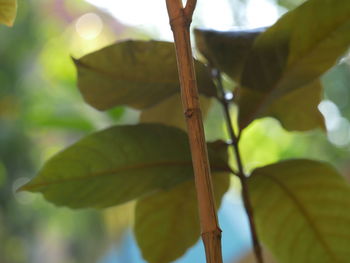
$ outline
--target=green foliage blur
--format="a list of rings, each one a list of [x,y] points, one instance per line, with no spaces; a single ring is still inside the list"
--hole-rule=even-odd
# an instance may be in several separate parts
[[[26,193],[17,193],[16,189],[34,175],[44,160],[81,136],[99,127],[104,126],[121,117],[122,109],[113,110],[106,116],[98,113],[83,104],[75,85],[75,72],[70,56],[75,53],[83,52],[92,48],[97,48],[115,39],[111,29],[106,29],[104,36],[89,45],[82,47],[84,41],[75,33],[74,22],[80,15],[96,9],[82,1],[74,1],[68,4],[63,1],[20,1],[17,19],[13,28],[0,25],[0,245],[0,262],[8,263],[46,262],[47,258],[52,258],[51,262],[95,262],[104,250],[106,237],[102,214],[91,210],[74,212],[65,208],[58,209],[46,202],[41,197]]]
[[[27,193],[17,193],[16,189],[33,177],[45,160],[65,147],[90,132],[115,124],[137,122],[138,112],[120,107],[104,113],[98,112],[85,104],[76,87],[76,75],[71,56],[78,57],[112,43],[118,39],[137,37],[143,39],[148,38],[144,33],[127,27],[83,1],[33,1],[20,1],[17,19],[13,28],[0,26],[0,245],[0,263],[10,263],[47,262],[47,258],[53,258],[49,263],[74,262],[94,263],[105,252],[111,242],[117,240],[122,228],[126,225],[127,219],[115,219],[113,210],[102,213],[91,210],[72,211],[66,208],[57,208],[44,201],[40,196]],[[346,177],[350,175],[349,157],[350,145],[350,103],[349,99],[350,59],[346,58],[324,76],[322,80],[325,87],[324,95],[325,101],[321,102],[320,108],[326,119],[327,132],[316,130],[303,133],[285,131],[276,120],[269,118],[256,121],[244,132],[241,147],[245,163],[249,170],[283,159],[302,157],[329,161],[341,170]],[[75,25],[78,18],[87,12],[94,12],[103,18],[104,26],[101,33],[97,38],[87,39],[78,34]],[[227,138],[219,105],[214,104],[208,115],[206,125],[206,133],[209,140]],[[275,1],[287,8],[295,8],[295,1]]]

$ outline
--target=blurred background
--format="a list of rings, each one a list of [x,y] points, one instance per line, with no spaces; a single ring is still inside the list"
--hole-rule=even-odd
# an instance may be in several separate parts
[[[99,112],[84,103],[76,87],[76,74],[71,57],[79,57],[119,40],[128,39],[145,39],[172,40],[164,0],[34,0],[19,0],[18,16],[13,29],[0,25],[0,263],[143,263],[132,233],[132,203],[102,211],[88,210],[75,211],[65,208],[57,208],[47,202],[38,194],[16,193],[16,189],[34,176],[43,163],[55,153],[89,133],[115,124],[134,123],[138,121],[139,112],[121,107],[105,112]],[[241,147],[246,166],[250,169],[282,159],[305,157],[329,161],[345,175],[350,174],[349,158],[350,144],[350,100],[349,91],[350,75],[349,58],[344,58],[322,78],[325,88],[324,101],[318,106],[326,121],[327,133],[317,130],[304,133],[288,132],[282,129],[278,122],[270,118],[255,121],[244,134]],[[238,28],[251,28],[271,25],[286,11],[300,4],[303,0],[199,0],[193,24],[197,26],[222,30]],[[253,262],[248,255],[251,247],[246,218],[239,197],[239,184],[232,178],[232,190],[226,194],[219,214],[223,231],[224,263]],[[214,103],[206,122],[206,132],[208,139],[226,138],[225,129],[219,106]],[[200,242],[176,263],[205,262]]]

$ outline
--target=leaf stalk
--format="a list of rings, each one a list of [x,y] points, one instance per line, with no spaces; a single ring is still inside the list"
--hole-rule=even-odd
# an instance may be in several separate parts
[[[251,236],[253,243],[253,248],[257,263],[264,263],[261,245],[257,234],[256,227],[254,221],[254,215],[250,199],[247,182],[247,177],[244,171],[244,168],[239,148],[240,135],[236,135],[230,115],[230,106],[225,96],[225,92],[223,86],[220,71],[216,69],[212,69],[213,80],[216,80],[217,91],[220,102],[223,108],[228,133],[232,142],[231,145],[235,156],[238,169],[237,173],[235,173],[238,177],[241,183],[242,189],[242,196],[243,202],[248,218],[251,232]]]

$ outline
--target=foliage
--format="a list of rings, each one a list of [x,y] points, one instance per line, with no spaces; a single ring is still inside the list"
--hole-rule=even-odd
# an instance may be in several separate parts
[[[61,254],[56,259],[61,262],[78,262],[95,263],[107,245],[104,236],[103,219],[100,212],[92,210],[74,211],[67,209],[57,209],[51,204],[46,202],[39,196],[24,192],[16,193],[15,189],[29,180],[44,160],[63,145],[63,141],[68,139],[72,140],[82,135],[87,123],[90,127],[88,131],[93,130],[93,115],[83,112],[75,102],[80,98],[78,93],[74,90],[75,80],[74,65],[66,66],[70,59],[68,51],[57,59],[56,54],[67,48],[66,44],[54,49],[45,44],[48,39],[60,33],[61,27],[53,28],[52,25],[58,18],[49,14],[45,19],[47,10],[54,4],[50,1],[19,1],[18,14],[14,27],[10,28],[4,25],[0,25],[0,55],[1,59],[0,74],[0,162],[2,178],[0,188],[0,262],[22,263],[39,262],[38,255],[39,248],[46,246],[45,251],[49,254],[53,252],[53,242],[55,242],[54,249]],[[63,61],[64,72],[57,72],[56,64],[57,60]],[[41,60],[41,55],[47,56],[45,63]],[[76,122],[69,127],[69,122],[75,120]],[[61,101],[65,101],[65,105],[61,108]],[[93,235],[95,240],[90,239],[89,235]],[[66,74],[70,70],[72,74]],[[84,119],[87,114],[89,118]]]
[[[184,132],[176,128],[155,124],[142,124],[135,126],[116,126],[93,134],[81,140],[49,160],[36,178],[21,189],[44,193],[45,198],[58,205],[64,205],[74,208],[94,207],[101,208],[121,204],[134,199],[148,195],[163,189],[168,189],[184,181],[192,179],[192,172],[191,159],[186,136]],[[225,145],[218,146],[218,142],[208,149],[211,156],[212,171],[230,171],[225,161]],[[80,187],[83,191],[77,191]],[[218,154],[219,149],[222,153]]]
[[[299,159],[284,161],[256,169],[248,180],[252,198],[252,203],[255,213],[260,237],[281,262],[346,262],[349,257],[348,241],[350,237],[350,229],[346,226],[350,216],[348,208],[350,201],[350,186],[335,169],[328,164],[316,161]],[[283,236],[283,243],[279,240]]]
[[[8,26],[12,26],[14,22],[16,16],[17,6],[17,0],[0,0],[0,23],[2,23]]]
[[[50,202],[75,208],[86,207],[101,208],[124,203],[136,199],[135,233],[144,257],[151,263],[167,263],[179,257],[199,238],[198,223],[194,211],[195,202],[190,156],[184,131],[162,124],[143,124],[116,126],[93,134],[77,142],[48,161],[37,177],[21,189],[41,192]],[[224,100],[215,92],[214,83],[218,86],[218,79],[211,79],[210,73],[213,68],[227,74],[235,84],[235,88],[230,87],[235,96],[234,102],[238,109],[238,120],[237,127],[241,133],[256,119],[268,116],[278,119],[285,129],[303,131],[324,127],[324,120],[317,107],[321,99],[322,86],[319,78],[337,62],[350,46],[350,2],[321,0],[309,0],[284,16],[274,25],[266,30],[245,31],[224,33],[204,30],[196,30],[198,49],[204,56],[209,65],[196,61],[199,90],[202,95]],[[255,169],[248,179],[248,187],[252,202],[259,236],[281,263],[296,261],[301,263],[320,262],[346,262],[348,256],[348,225],[349,215],[346,209],[350,197],[349,186],[334,169],[322,162],[307,160],[288,160]],[[123,41],[75,60],[78,73],[78,86],[87,103],[100,110],[105,110],[117,106],[124,105],[146,112],[153,121],[170,124],[158,112],[164,110],[163,115],[170,116],[174,113],[173,98],[179,93],[175,57],[171,44],[159,41]],[[227,157],[227,145],[221,142],[208,143],[213,171],[232,173]],[[229,180],[227,174],[213,176],[218,203],[228,188]],[[310,245],[315,246],[311,254],[307,249]],[[162,105],[161,109],[150,111]]]
[[[78,85],[87,103],[99,110],[104,110],[121,105],[126,105],[138,109],[143,109],[148,108],[157,104],[163,100],[178,92],[179,82],[176,65],[176,59],[172,44],[167,42],[153,41],[148,42],[142,41],[134,41],[130,40],[113,45],[88,55],[80,59],[75,61],[78,71]],[[199,86],[202,94],[209,96],[215,96],[215,89],[211,80],[209,72],[202,63],[197,61],[196,64]],[[156,58],[153,54],[157,54]]]
[[[200,234],[199,229],[200,231],[197,208],[197,199],[193,179],[183,184],[176,186],[169,191],[162,191],[156,194],[140,199],[137,203],[135,211],[135,231],[136,237],[144,258],[150,262],[166,263],[174,260],[184,253],[187,249],[195,244]],[[229,177],[227,173],[214,173],[213,180],[213,184],[217,206],[220,206],[221,198],[225,194],[229,187]],[[158,242],[162,240],[167,242]]]

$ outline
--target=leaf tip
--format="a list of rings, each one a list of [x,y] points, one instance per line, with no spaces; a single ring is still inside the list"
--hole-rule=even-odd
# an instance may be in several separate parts
[[[79,59],[78,59],[74,57],[72,56],[74,55],[70,55],[70,57],[74,64],[77,66],[80,64]]]
[[[13,27],[15,20],[15,18],[7,20],[2,20],[1,19],[0,24],[3,24],[8,27]]]
[[[0,3],[0,24],[3,24],[9,27],[13,27],[17,14],[17,0],[13,0],[8,3]]]
[[[33,184],[31,179],[30,181],[29,181],[18,187],[15,191],[17,193],[25,191],[32,192],[37,192],[39,191],[35,190],[37,185]]]
[[[31,190],[28,183],[25,184],[16,189],[16,193],[17,193],[25,191],[31,191]]]

